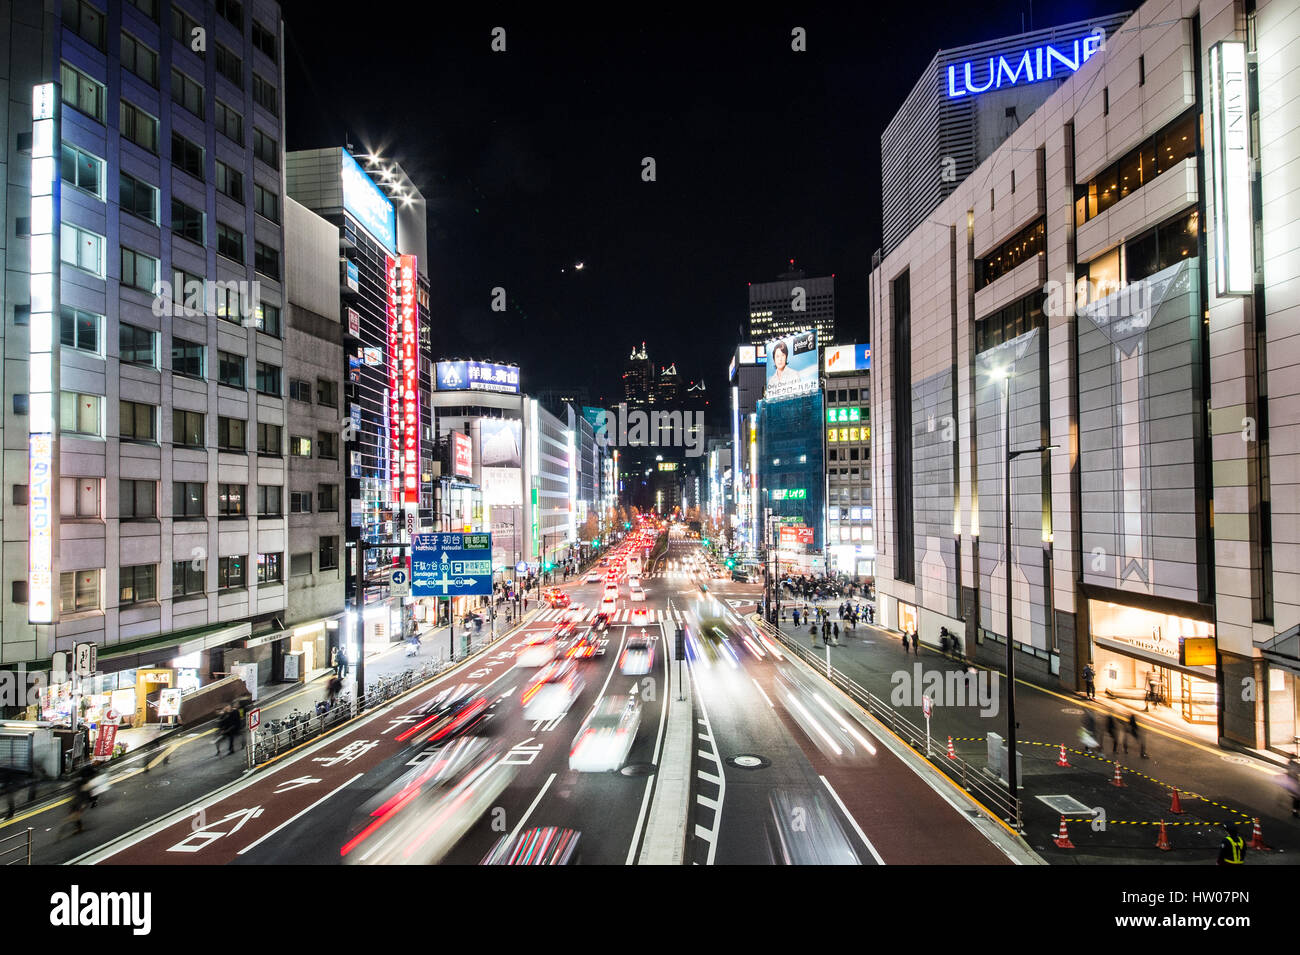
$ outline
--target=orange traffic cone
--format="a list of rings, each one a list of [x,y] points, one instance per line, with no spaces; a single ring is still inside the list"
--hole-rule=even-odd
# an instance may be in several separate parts
[[[1261,824],[1259,817],[1255,817],[1252,838],[1247,848],[1258,851],[1272,851],[1271,847],[1267,846],[1263,841]]]
[[[1119,762],[1114,763],[1115,768],[1113,777],[1110,784],[1117,787],[1123,787],[1126,785],[1123,780],[1121,774],[1122,770]]]
[[[1179,790],[1175,787],[1172,794],[1172,799],[1170,811],[1173,814],[1183,814],[1184,812],[1181,806],[1180,795]]]
[[[1058,761],[1056,765],[1060,767],[1070,768],[1066,755],[1066,748],[1064,744],[1060,744]]]
[[[1060,825],[1058,834],[1053,841],[1057,847],[1065,849],[1071,849],[1075,848],[1068,835],[1067,823],[1064,814],[1060,818]]]
[[[955,753],[953,739],[950,735],[948,738],[947,751],[947,758],[955,760],[957,758]]]
[[[1166,827],[1166,823],[1162,820],[1160,824],[1159,836],[1156,845],[1157,849],[1163,851],[1171,851],[1171,846],[1168,837]]]

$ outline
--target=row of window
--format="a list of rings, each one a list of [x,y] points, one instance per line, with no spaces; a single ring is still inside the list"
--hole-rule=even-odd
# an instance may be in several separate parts
[[[322,406],[330,408],[338,408],[338,383],[329,379],[316,378],[316,402]],[[312,403],[312,387],[309,381],[301,379],[290,379],[289,386],[289,397],[293,400],[303,402],[308,404]]]
[[[1075,185],[1076,224],[1082,225],[1137,189],[1149,183],[1162,173],[1196,154],[1200,130],[1197,114],[1194,108],[1183,115],[1106,168],[1089,182]]]
[[[102,124],[106,123],[107,96],[105,86],[64,61],[59,68],[63,102]],[[123,98],[119,107],[119,127],[123,138],[154,154],[158,153],[160,119]],[[176,68],[171,73],[171,95],[174,102],[201,119],[205,118],[205,94],[203,86]],[[214,100],[214,117],[217,130],[241,147],[245,146],[242,113],[220,100]],[[123,34],[123,63],[133,73],[157,73],[157,55],[133,40],[127,61],[129,35]],[[255,157],[270,166],[278,168],[278,140],[254,125],[253,148]],[[176,138],[173,134],[173,163],[188,171],[198,168],[193,174],[202,179],[202,149],[198,154],[196,163],[192,145],[182,148],[179,162],[176,156]],[[274,86],[254,74],[254,96],[262,105],[275,104],[276,92]]]
[[[102,569],[63,572],[60,577],[60,610],[65,614],[100,610],[100,581]],[[158,564],[119,567],[119,608],[158,600]],[[206,559],[174,561],[172,565],[172,599],[201,596],[206,593]],[[229,556],[217,558],[215,586],[217,592],[247,588],[247,556]],[[282,583],[284,578],[283,553],[257,553],[256,558],[256,583],[260,585]],[[338,537],[320,538],[319,557],[320,571],[337,569]],[[293,555],[293,576],[311,574],[311,553]]]
[[[60,394],[60,427],[63,433],[84,437],[102,437],[102,396],[70,392]],[[124,400],[120,404],[120,437],[129,440],[157,442],[157,406]],[[173,408],[173,444],[178,447],[205,448],[209,443],[206,436],[206,414]],[[218,450],[247,452],[247,420],[218,416]],[[281,426],[260,422],[257,426],[258,453],[264,456],[281,457]],[[338,460],[339,435],[333,432],[317,431],[316,457],[326,460]],[[303,457],[312,457],[312,440],[307,436],[290,437],[290,455]]]
[[[67,222],[61,222],[60,255],[62,262],[83,270],[100,279],[106,279],[105,250],[105,237]],[[160,260],[124,246],[120,248],[121,285],[157,295]],[[219,223],[217,251],[227,257],[243,263],[243,235],[237,230]],[[280,277],[279,251],[255,240],[254,266],[257,271],[275,279]],[[182,234],[193,226],[185,219],[188,208],[184,204],[173,201],[173,227]],[[202,232],[202,216],[198,213],[197,228]]]
[[[72,519],[100,519],[103,510],[102,479],[87,477],[62,477],[61,482],[61,516]],[[157,520],[158,481],[122,479],[118,483],[119,495],[118,518],[124,520]],[[207,517],[206,484],[202,482],[173,482],[172,518],[179,520],[203,519]],[[218,487],[216,517],[241,518],[250,516],[247,484],[220,483]],[[283,516],[283,488],[278,485],[256,485],[256,516],[273,518]],[[340,487],[335,484],[318,484],[314,496],[316,511],[321,514],[338,513]],[[313,491],[290,491],[290,514],[313,513]]]
[[[1040,218],[1026,227],[983,257],[975,260],[975,286],[977,290],[984,288],[998,278],[1025,262],[1045,252],[1045,220]]]

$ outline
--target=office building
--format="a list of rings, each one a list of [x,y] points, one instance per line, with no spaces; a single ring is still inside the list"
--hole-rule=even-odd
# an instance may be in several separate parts
[[[874,543],[870,454],[870,345],[840,345],[823,349],[822,371],[824,380],[827,490],[826,529],[828,568],[831,572],[861,579],[874,577]]]
[[[753,346],[765,345],[769,340],[809,328],[816,330],[819,342],[824,345],[833,344],[835,339],[835,317],[834,276],[806,277],[802,270],[783,273],[776,281],[750,284],[748,290],[749,306],[746,341]]]

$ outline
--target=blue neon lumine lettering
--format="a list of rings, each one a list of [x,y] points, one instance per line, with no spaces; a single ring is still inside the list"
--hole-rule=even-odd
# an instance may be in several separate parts
[[[949,65],[947,72],[948,96],[952,98],[978,94],[990,90],[1031,83],[1053,78],[1058,75],[1075,71],[1098,51],[1104,38],[1097,32],[1074,40],[1065,48],[1070,55],[1053,45],[1044,45],[1023,50],[1020,55],[989,57],[981,78],[972,68],[978,61]]]

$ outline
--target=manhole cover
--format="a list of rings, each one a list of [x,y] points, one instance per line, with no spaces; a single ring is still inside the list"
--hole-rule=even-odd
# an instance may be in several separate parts
[[[1061,712],[1068,715],[1081,715],[1085,712],[1083,709],[1075,707],[1064,707]]]
[[[620,771],[622,775],[632,777],[642,777],[650,775],[654,770],[653,764],[647,763],[625,765]]]
[[[1250,761],[1244,757],[1232,755],[1221,755],[1221,759],[1227,762],[1242,765],[1248,765]]]
[[[730,765],[738,768],[749,769],[758,769],[765,768],[771,765],[771,761],[764,757],[752,754],[742,754],[730,757],[725,761]]]

